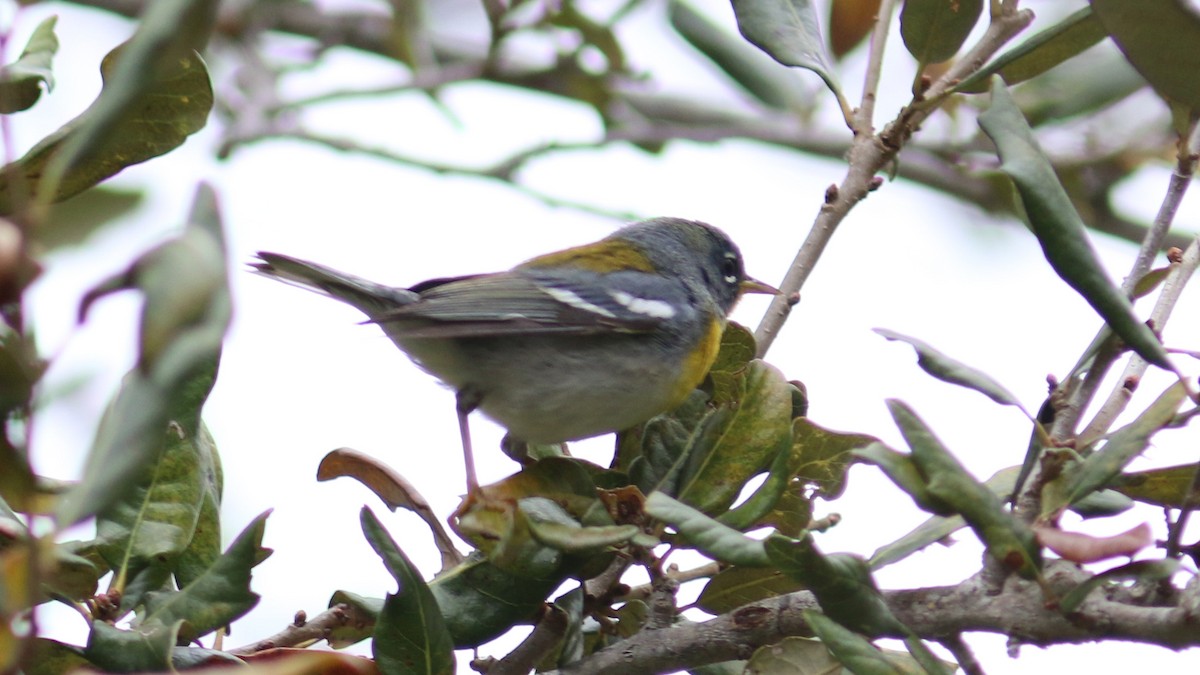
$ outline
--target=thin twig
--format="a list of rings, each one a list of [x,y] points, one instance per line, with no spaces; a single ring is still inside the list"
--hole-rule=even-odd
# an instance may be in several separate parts
[[[1173,222],[1178,209],[1194,177],[1200,145],[1200,124],[1194,124],[1189,138],[1180,140],[1176,166],[1171,175],[1166,192],[1153,224],[1141,246],[1131,271],[1122,284],[1122,289],[1128,296],[1132,294],[1137,283],[1145,276],[1162,247],[1162,243]],[[1130,392],[1126,383],[1139,381],[1149,366],[1140,356],[1133,354],[1113,391],[1092,420],[1080,435],[1081,439],[1094,439],[1105,433],[1130,400]],[[1196,248],[1198,243],[1193,239],[1179,264],[1174,264],[1150,317],[1155,330],[1162,331],[1185,285],[1195,270],[1198,259]]]
[[[633,563],[628,556],[619,555],[614,557],[604,572],[585,581],[584,588],[585,597],[598,598],[607,598],[611,596],[612,591],[619,583],[621,578]]]
[[[416,73],[407,81],[391,85],[353,89],[337,89],[310,96],[291,100],[281,104],[281,109],[300,110],[311,106],[357,98],[368,98],[388,96],[416,91],[427,91],[436,89],[452,84],[476,80],[485,73],[482,64],[470,62],[460,62],[420,71]]]
[[[952,654],[965,675],[986,675],[985,671],[968,644],[962,638],[961,634],[956,633],[952,636],[938,641]]]
[[[886,40],[891,28],[891,20],[895,10],[896,0],[883,0],[879,6],[869,44],[869,51],[862,95],[860,105],[854,116],[852,130],[857,134],[874,134],[873,120],[882,69],[882,63],[886,45]]]
[[[715,561],[698,567],[685,570],[667,570],[667,576],[679,584],[685,583],[699,579],[709,578],[720,572],[722,566]],[[644,600],[650,597],[653,589],[653,584],[647,583],[632,588],[623,595],[613,601],[618,602],[627,602],[631,600]]]
[[[1131,295],[1136,285],[1151,268],[1153,262],[1162,249],[1164,239],[1174,221],[1177,212],[1195,174],[1197,148],[1195,144],[1200,135],[1194,132],[1189,139],[1180,139],[1176,165],[1169,180],[1166,193],[1150,229],[1147,233],[1130,272],[1123,282],[1121,288],[1127,295]],[[1195,129],[1200,133],[1200,124],[1196,124]]]
[[[1107,432],[1112,424],[1130,401],[1132,389],[1148,369],[1148,363],[1137,354],[1133,354],[1109,397],[1102,405],[1091,421],[1079,435],[1079,447],[1085,447]],[[1156,330],[1162,331],[1181,295],[1184,288],[1200,264],[1200,239],[1196,239],[1187,249],[1178,263],[1173,263],[1162,290],[1150,315],[1150,321]]]
[[[840,224],[853,206],[863,199],[874,186],[873,180],[875,173],[893,157],[899,146],[891,153],[884,153],[882,148],[876,141],[872,121],[886,36],[895,3],[891,0],[885,0],[881,5],[870,44],[870,53],[861,104],[853,119],[854,138],[849,151],[849,166],[845,177],[840,185],[827,190],[826,199],[779,287],[781,294],[773,299],[755,332],[758,354],[760,358],[765,355],[788,317],[802,287]]]
[[[350,139],[337,137],[301,130],[280,130],[276,131],[265,131],[251,138],[240,139],[237,143],[242,144],[278,139],[301,140],[342,152],[361,154],[401,165],[409,166],[447,175],[457,175],[504,181],[515,191],[555,208],[567,208],[608,218],[623,221],[636,220],[636,214],[602,207],[557,197],[512,180],[508,180],[494,168],[477,168],[461,165],[443,163],[402,154],[379,146],[369,146]],[[512,170],[503,162],[496,167]]]
[[[801,289],[839,225],[853,207],[879,185],[874,176],[895,159],[900,150],[919,126],[937,107],[927,98],[907,105],[877,136],[858,126],[849,153],[847,174],[840,185],[832,186],[826,191],[826,200],[820,209],[807,236],[779,287],[781,294],[772,300],[755,333],[759,357],[764,356],[782,328]],[[1000,16],[994,18],[983,38],[924,94],[938,102],[950,94],[950,88],[964,77],[980,67],[1009,40],[1030,24],[1033,18],[1032,12],[1005,7]],[[864,102],[868,97],[864,91]]]
[[[1165,548],[1165,555],[1170,558],[1178,557],[1181,552],[1181,540],[1192,512],[1200,502],[1200,464],[1193,473],[1189,489],[1181,501],[1177,518],[1169,527],[1168,536]]]
[[[557,646],[565,635],[569,625],[569,617],[563,609],[552,604],[544,605],[543,614],[528,637],[504,657],[490,665],[486,671],[487,675],[522,675],[532,672],[539,662]]]
[[[306,646],[327,638],[333,630],[365,619],[357,616],[357,611],[354,607],[344,604],[336,604],[309,620],[295,622],[276,634],[248,645],[230,650],[229,653],[236,655],[248,655],[275,648]]]

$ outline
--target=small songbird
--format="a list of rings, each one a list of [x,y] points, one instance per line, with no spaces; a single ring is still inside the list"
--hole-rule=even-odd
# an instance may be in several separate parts
[[[322,293],[359,309],[419,366],[455,390],[469,494],[477,490],[467,416],[476,408],[506,428],[512,438],[533,443],[560,443],[627,429],[678,405],[703,379],[715,359],[727,316],[743,293],[779,293],[776,289],[746,276],[740,251],[724,232],[704,223],[676,218],[658,218],[629,225],[596,242],[539,256],[503,272],[434,279],[406,288],[385,286],[278,253],[260,252],[252,266],[257,273]]]

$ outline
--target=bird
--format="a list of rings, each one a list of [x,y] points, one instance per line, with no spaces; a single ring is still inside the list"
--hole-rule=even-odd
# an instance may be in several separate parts
[[[538,444],[563,443],[631,428],[679,405],[703,380],[716,357],[728,315],[744,293],[780,293],[774,288],[747,275],[739,248],[722,230],[703,222],[663,216],[630,224],[595,242],[534,257],[506,271],[431,279],[406,288],[380,284],[315,263],[278,253],[260,251],[251,265],[252,272],[326,295],[358,309],[420,367],[454,390],[469,496],[478,491],[468,416],[477,410],[506,428],[511,439]]]

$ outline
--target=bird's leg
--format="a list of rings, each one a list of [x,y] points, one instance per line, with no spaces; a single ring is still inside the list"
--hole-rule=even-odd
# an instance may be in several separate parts
[[[482,396],[479,392],[468,387],[458,391],[456,395],[456,407],[463,452],[466,475],[468,499],[472,498],[478,491],[479,486],[474,464],[469,425],[469,416],[480,404]]]

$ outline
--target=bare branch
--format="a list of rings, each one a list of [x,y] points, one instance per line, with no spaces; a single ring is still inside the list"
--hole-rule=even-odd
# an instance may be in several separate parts
[[[553,605],[545,605],[541,618],[537,621],[531,634],[511,652],[487,668],[486,675],[521,675],[532,672],[536,665],[560,643],[569,626],[569,617],[563,609]]]
[[[1030,24],[1033,14],[1025,10],[1012,12],[1006,7],[992,22],[983,38],[926,91],[920,95],[877,135],[857,129],[848,158],[849,166],[844,182],[827,192],[826,203],[821,207],[807,236],[779,287],[782,293],[773,299],[755,333],[759,357],[764,356],[789,315],[792,300],[799,292],[837,228],[852,208],[878,186],[874,176],[894,160],[915,131],[950,93],[951,87],[979,67],[1009,40]]]
[[[852,128],[856,133],[874,134],[873,122],[874,112],[882,70],[882,62],[886,44],[886,39],[891,27],[891,23],[896,4],[895,0],[884,0],[880,5],[875,20],[875,25],[870,37],[868,61],[864,81],[864,87],[859,109],[855,111]]]
[[[248,655],[271,649],[283,647],[298,647],[307,646],[328,638],[333,629],[349,625],[366,619],[356,616],[357,610],[349,605],[338,604],[329,608],[310,620],[299,619],[274,635],[245,646],[229,650],[229,653],[236,655]]]
[[[1152,228],[1147,234],[1131,271],[1122,284],[1122,290],[1131,296],[1136,285],[1149,270],[1162,245],[1184,196],[1194,177],[1200,146],[1200,124],[1196,124],[1191,138],[1180,140],[1176,166],[1170,177],[1167,189]],[[1139,381],[1149,366],[1140,356],[1133,354],[1120,379],[1096,415],[1080,435],[1083,444],[1102,436],[1125,408],[1130,398],[1128,383]],[[1179,263],[1175,261],[1149,318],[1156,330],[1163,330],[1185,286],[1200,263],[1200,240],[1192,239]],[[1082,410],[1091,399],[1080,402],[1076,409]]]
[[[968,644],[963,640],[961,635],[956,635],[940,640],[942,645],[950,651],[955,660],[966,675],[986,675],[985,671]]]
[[[763,110],[749,114],[721,109],[719,104],[646,91],[643,84],[614,81],[611,85],[617,97],[605,135],[590,144],[548,146],[516,155],[483,172],[487,177],[511,179],[501,173],[514,174],[525,161],[554,151],[602,146],[623,141],[640,144],[660,144],[680,140],[715,142],[740,139],[758,141],[840,161],[850,153],[851,139],[809,126],[792,114]],[[221,151],[223,157],[241,145],[268,138],[293,136],[309,140],[308,134],[294,126],[294,113],[303,107],[340,99],[430,90],[458,82],[480,80],[510,85],[577,100],[576,94],[566,89],[550,70],[507,62],[502,67],[490,61],[485,45],[474,51],[460,45],[434,45],[438,63],[393,85],[357,90],[338,90],[290,101],[277,99],[267,73],[248,73],[255,81],[234,112],[229,104],[221,102],[231,120]],[[226,11],[217,29],[237,41],[249,25],[256,30],[273,30],[311,38],[323,44],[338,44],[391,58],[391,43],[385,14],[332,12],[302,3],[287,3],[256,10],[249,16]],[[885,157],[894,174],[971,203],[989,212],[1008,212],[1012,206],[1010,196],[981,177],[963,170],[956,159],[962,148],[930,148],[907,143],[898,155]],[[1108,195],[1121,176],[1100,176],[1101,182],[1089,185],[1088,203],[1091,228],[1134,242],[1142,242],[1148,228],[1114,212],[1108,204]],[[548,205],[627,220],[648,214],[615,213],[610,209],[558,199],[509,181],[515,188]],[[75,5],[99,8],[131,18],[139,15],[147,0],[72,0]],[[987,41],[992,47],[1025,25],[1026,13],[1005,15],[1001,28],[989,32]],[[401,163],[441,173],[478,176],[481,172],[407,157]],[[964,60],[926,94],[945,96]],[[872,90],[869,79],[857,115],[870,129],[871,99],[865,93]],[[1172,233],[1165,244],[1184,248],[1188,239]],[[916,124],[933,109],[926,104],[910,121]],[[334,142],[338,150],[356,151],[352,142]],[[982,58],[978,47],[970,52],[971,61]],[[267,64],[248,62],[253,70],[260,71]],[[368,147],[364,153],[388,159]],[[248,53],[238,53],[246,66]],[[822,249],[810,247],[810,254]]]
[[[1085,643],[1100,640],[1129,640],[1176,649],[1200,645],[1200,633],[1194,629],[1196,618],[1187,607],[1136,606],[1108,599],[1095,592],[1071,618],[1045,607],[1041,589],[1034,583],[1010,578],[1001,594],[990,593],[990,587],[977,576],[954,586],[883,592],[895,616],[924,639],[940,640],[964,632],[977,631],[1007,634],[1021,643],[1040,646]],[[804,591],[752,603],[703,623],[683,624],[667,629],[640,633],[559,671],[555,675],[644,674],[682,670],[706,664],[747,658],[759,647],[777,642],[784,637],[812,635],[801,615],[804,610],[818,608],[811,593]],[[1071,589],[1089,575],[1069,562],[1055,561],[1047,565],[1046,577],[1057,589]]]

